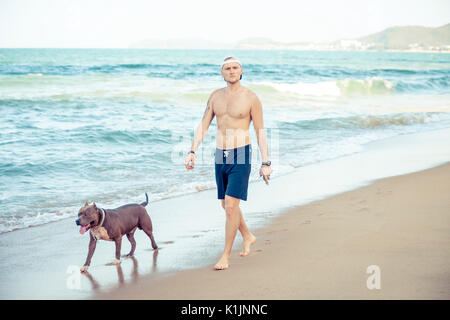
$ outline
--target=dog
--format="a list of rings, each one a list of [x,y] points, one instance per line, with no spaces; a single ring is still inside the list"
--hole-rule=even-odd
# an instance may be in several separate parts
[[[114,241],[116,247],[115,260],[112,264],[120,264],[120,256],[122,236],[126,235],[131,244],[131,250],[127,256],[133,256],[136,246],[136,242],[134,238],[134,232],[138,228],[144,231],[151,240],[151,244],[154,250],[159,249],[153,237],[153,229],[151,220],[145,208],[148,203],[148,196],[145,192],[146,201],[140,204],[129,204],[113,209],[103,209],[96,206],[95,202],[90,206],[87,201],[84,206],[79,210],[78,217],[76,221],[76,225],[80,226],[80,234],[83,234],[90,229],[90,238],[88,254],[84,265],[80,271],[87,272],[92,257],[96,247],[97,240],[101,240]]]

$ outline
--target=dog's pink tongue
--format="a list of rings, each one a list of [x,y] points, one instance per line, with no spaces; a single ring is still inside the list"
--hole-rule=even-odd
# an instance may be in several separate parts
[[[79,232],[81,233],[79,234],[84,234],[86,231],[88,227],[88,225],[84,226],[81,227]]]

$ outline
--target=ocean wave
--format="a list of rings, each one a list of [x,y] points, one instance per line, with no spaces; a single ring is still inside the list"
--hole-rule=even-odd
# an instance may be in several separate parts
[[[421,69],[389,68],[376,68],[370,69],[358,67],[326,65],[309,64],[250,64],[244,64],[244,72],[245,76],[255,79],[262,77],[273,79],[274,77],[284,79],[342,79],[347,78],[358,79],[375,77],[384,79],[401,78],[433,77],[445,75],[449,75],[449,69]],[[145,72],[159,74],[174,73],[182,75],[186,72],[186,74],[193,73],[194,75],[213,74],[220,78],[220,65],[204,63],[141,63],[109,64],[31,64],[21,64],[11,63],[9,64],[0,64],[0,74],[11,75],[34,75],[38,74],[47,75],[71,75],[103,73],[114,73],[145,74]]]
[[[372,129],[393,126],[407,126],[419,124],[423,124],[433,122],[437,122],[450,119],[450,112],[412,112],[410,113],[389,114],[373,115],[359,115],[344,117],[338,117],[309,120],[301,120],[294,122],[283,122],[279,125],[285,130],[296,132],[296,130],[325,130],[348,129]]]
[[[337,81],[336,84],[342,94],[345,95],[359,94],[366,95],[389,94],[395,92],[396,82],[388,80],[377,78],[370,78],[366,79],[362,79],[358,80],[352,79],[346,79]]]
[[[72,208],[72,210],[65,208],[64,211],[47,212],[35,214],[16,215],[8,216],[0,216],[0,234],[26,228],[29,228],[56,221],[70,217],[75,217],[74,213],[77,208]]]
[[[248,85],[256,87],[261,86],[261,90],[267,90],[271,87],[279,92],[304,96],[324,96],[375,95],[405,93],[446,94],[450,93],[450,71],[446,69],[429,69],[423,70],[384,68],[371,69],[355,68],[321,65],[305,65],[249,64],[244,67],[243,81]],[[0,87],[5,88],[28,85],[34,88],[41,86],[53,86],[57,89],[61,87],[67,88],[71,86],[79,87],[81,82],[92,86],[105,82],[125,84],[140,83],[147,80],[153,83],[161,81],[180,81],[178,87],[183,87],[185,82],[194,81],[205,82],[216,82],[221,80],[220,70],[217,65],[204,63],[182,64],[172,64],[131,63],[127,64],[77,65],[58,65],[44,64],[40,65],[0,64],[0,75],[3,75]]]
[[[0,74],[7,75],[23,75],[30,76],[59,75],[70,76],[88,74],[114,74],[118,73],[131,74],[143,74],[147,73],[149,76],[162,75],[177,75],[180,77],[211,75],[220,76],[218,65],[206,64],[154,64],[138,63],[136,64],[122,64],[100,65],[38,65],[0,64]]]
[[[344,123],[345,126],[349,124],[361,128],[374,128],[388,126],[405,126],[417,124],[422,124],[430,122],[443,120],[443,117],[448,118],[448,114],[430,113],[409,113],[407,114],[381,115],[380,116],[370,115],[362,117],[358,116],[350,117],[345,120]]]
[[[436,77],[407,80],[409,79],[400,80],[386,79],[375,77],[360,79],[355,79],[347,78],[340,80],[335,80],[315,82],[305,82],[289,83],[265,81],[249,84],[250,88],[266,94],[281,93],[302,96],[325,97],[353,96],[360,95],[384,95],[405,93],[412,94],[450,94],[450,76],[446,75],[440,75]]]
[[[424,93],[431,92],[435,94],[450,94],[450,75],[439,75],[437,76],[423,79],[423,78],[412,81],[408,81],[404,80],[397,83],[396,88],[397,91],[403,93]]]
[[[357,94],[362,95],[373,95],[394,93],[395,91],[396,83],[389,80],[374,78],[373,78],[359,80],[355,79],[348,79],[333,81],[327,81],[311,83],[303,82],[289,83],[262,82],[248,86],[254,89],[263,91],[265,93],[273,93],[277,92],[297,95],[302,96],[329,96],[336,97],[346,95],[353,95]]]

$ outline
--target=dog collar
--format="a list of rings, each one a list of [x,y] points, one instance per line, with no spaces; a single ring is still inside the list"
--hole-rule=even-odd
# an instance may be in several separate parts
[[[100,227],[104,224],[103,223],[105,218],[105,213],[104,209],[100,208],[101,215],[102,217],[101,216],[101,221],[99,225],[97,226]]]

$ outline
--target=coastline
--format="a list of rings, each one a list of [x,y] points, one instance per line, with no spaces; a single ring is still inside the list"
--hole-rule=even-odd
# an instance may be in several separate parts
[[[148,209],[154,225],[154,234],[160,250],[153,251],[144,232],[135,233],[137,246],[134,259],[122,259],[122,263],[116,267],[106,265],[113,260],[114,243],[103,241],[98,245],[88,274],[80,276],[80,287],[76,289],[68,288],[68,281],[80,275],[79,270],[86,256],[89,239],[80,235],[74,221],[76,216],[50,223],[6,233],[0,235],[0,246],[2,255],[9,258],[0,260],[0,299],[81,299],[126,298],[127,288],[147,284],[153,291],[155,283],[171,279],[182,279],[179,275],[206,270],[206,277],[217,277],[207,271],[217,260],[223,248],[224,226],[223,212],[214,189],[151,203]],[[299,168],[294,173],[279,176],[267,186],[261,181],[249,184],[249,201],[242,203],[242,211],[249,227],[259,239],[249,260],[231,259],[232,269],[225,271],[224,280],[238,267],[244,266],[258,256],[273,257],[282,252],[284,244],[273,255],[265,252],[279,242],[265,236],[281,237],[279,221],[291,210],[303,210],[298,215],[299,222],[293,221],[287,224],[316,227],[316,220],[309,219],[309,210],[302,209],[321,200],[325,200],[372,185],[383,178],[408,174],[448,163],[450,156],[450,128],[414,134],[403,135],[367,144],[361,152]],[[297,242],[309,244],[300,248],[317,260],[319,252],[310,240],[334,244],[333,233],[318,239],[316,233],[302,235],[302,229],[298,233],[304,237]],[[273,291],[269,286],[263,287],[266,275],[256,272],[257,266],[248,275],[261,282],[256,288]],[[335,220],[346,225],[348,217],[331,214],[316,219],[329,218],[328,224]],[[424,200],[427,206],[434,208],[434,200],[424,196]],[[241,237],[237,236],[233,249],[240,250]],[[128,250],[129,244],[126,239],[122,245],[122,254]],[[345,230],[325,225],[330,231]],[[449,191],[448,185],[442,185],[440,191]],[[151,298],[145,292],[137,299]],[[164,297],[164,287],[161,292],[155,299]],[[250,293],[235,298],[250,298]],[[354,217],[362,217],[361,212],[355,212]],[[338,207],[352,206],[342,202]],[[295,270],[289,270],[291,276],[295,275]],[[366,230],[369,226],[363,225],[361,230]],[[363,269],[361,278],[367,277]],[[263,230],[275,229],[266,234]],[[193,294],[188,298],[195,299],[197,295]],[[323,293],[328,284],[323,284]],[[379,220],[373,219],[375,226]],[[442,226],[450,225],[446,221]]]
[[[291,209],[274,219],[271,224],[256,231],[257,243],[253,246],[251,255],[245,258],[239,257],[237,248],[233,251],[230,269],[223,271],[213,271],[211,266],[184,271],[162,278],[142,277],[139,281],[111,291],[94,296],[94,299],[307,299],[450,299],[450,244],[449,225],[450,199],[447,194],[450,189],[450,162],[440,166],[413,173],[381,179],[372,184]],[[367,267],[377,265],[380,271],[380,289],[367,289],[367,279],[371,274],[367,273]]]

